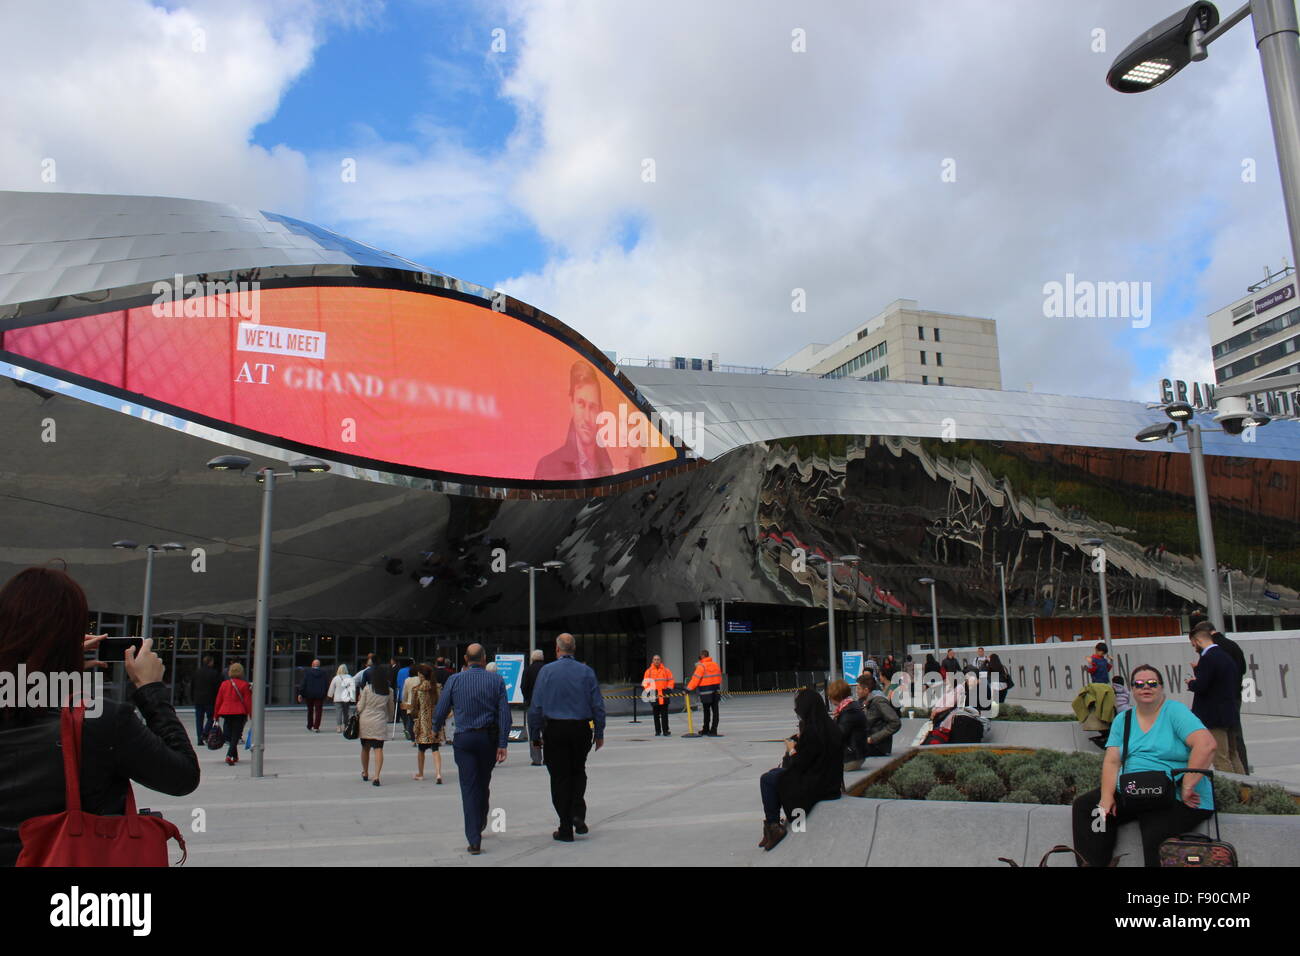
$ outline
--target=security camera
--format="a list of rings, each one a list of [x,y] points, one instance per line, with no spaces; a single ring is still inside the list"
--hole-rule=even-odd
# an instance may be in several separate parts
[[[1219,399],[1217,403],[1217,409],[1214,419],[1222,428],[1225,433],[1232,435],[1241,435],[1247,426],[1256,423],[1254,414],[1250,410],[1245,397],[1225,397]]]

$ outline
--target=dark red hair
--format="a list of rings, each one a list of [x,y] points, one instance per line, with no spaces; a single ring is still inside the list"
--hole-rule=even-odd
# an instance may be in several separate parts
[[[87,599],[80,585],[64,571],[33,567],[21,571],[0,588],[0,671],[16,672],[18,663],[24,663],[29,672],[81,672],[84,667],[83,647],[88,617]]]

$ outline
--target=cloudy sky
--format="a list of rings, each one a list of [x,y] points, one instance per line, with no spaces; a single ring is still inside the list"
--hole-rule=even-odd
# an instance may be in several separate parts
[[[170,3],[141,0],[1,0],[8,94],[0,102],[0,189],[153,194],[222,200],[306,218],[464,279],[504,290],[557,316],[603,348],[630,356],[712,355],[732,364],[771,366],[810,341],[827,342],[902,297],[924,307],[997,319],[1005,387],[1154,400],[1159,377],[1212,380],[1206,318],[1290,254],[1259,63],[1248,22],[1213,44],[1209,58],[1153,92],[1126,97],[1104,85],[1106,67],[1131,39],[1177,8],[1179,0],[911,0],[802,0],[695,0],[473,3],[450,0],[204,0]],[[1044,283],[1075,281],[1151,283],[1151,319],[1044,317]],[[805,290],[807,312],[792,313],[792,290]]]

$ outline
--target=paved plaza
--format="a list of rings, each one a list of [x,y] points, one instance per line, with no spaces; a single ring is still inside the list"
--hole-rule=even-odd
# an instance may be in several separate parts
[[[762,818],[757,782],[760,774],[780,762],[782,739],[795,729],[791,695],[737,697],[723,703],[720,739],[685,739],[685,716],[674,715],[673,738],[655,738],[649,717],[634,725],[627,716],[609,719],[605,748],[589,757],[589,835],[563,845],[550,839],[557,822],[550,805],[548,771],[530,765],[526,745],[511,744],[509,760],[494,771],[491,796],[494,810],[504,811],[504,831],[485,833],[482,856],[470,857],[465,851],[459,788],[450,746],[444,747],[444,785],[435,785],[429,759],[424,782],[413,781],[415,750],[401,735],[387,744],[382,787],[376,788],[360,779],[359,744],[334,733],[329,714],[320,734],[306,733],[302,709],[268,712],[266,779],[250,779],[246,751],[237,767],[225,766],[222,751],[199,750],[204,779],[196,792],[180,800],[136,788],[139,804],[161,810],[183,829],[189,848],[189,866],[514,865],[779,865],[785,846],[768,855],[757,848]],[[1245,732],[1258,775],[1300,784],[1300,719],[1248,717]],[[813,810],[808,828],[836,821],[835,803]],[[902,753],[919,721],[908,721],[894,749]],[[206,832],[192,832],[195,808],[205,811]],[[183,710],[180,717],[192,728],[192,712]],[[1035,705],[1045,711],[1061,705]]]

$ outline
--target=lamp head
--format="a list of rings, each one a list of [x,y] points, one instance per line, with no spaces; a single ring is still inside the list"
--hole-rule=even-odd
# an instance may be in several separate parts
[[[1125,93],[1143,92],[1166,82],[1193,60],[1204,59],[1205,52],[1199,38],[1220,23],[1220,16],[1214,4],[1201,0],[1168,17],[1140,36],[1119,54],[1108,71],[1106,81],[1113,89]]]
[[[238,455],[222,455],[212,459],[206,464],[209,469],[216,471],[236,470],[242,472],[252,464],[251,459]]]
[[[1178,428],[1172,421],[1168,423],[1160,423],[1148,426],[1137,433],[1135,439],[1140,442],[1147,443],[1172,439]]]

